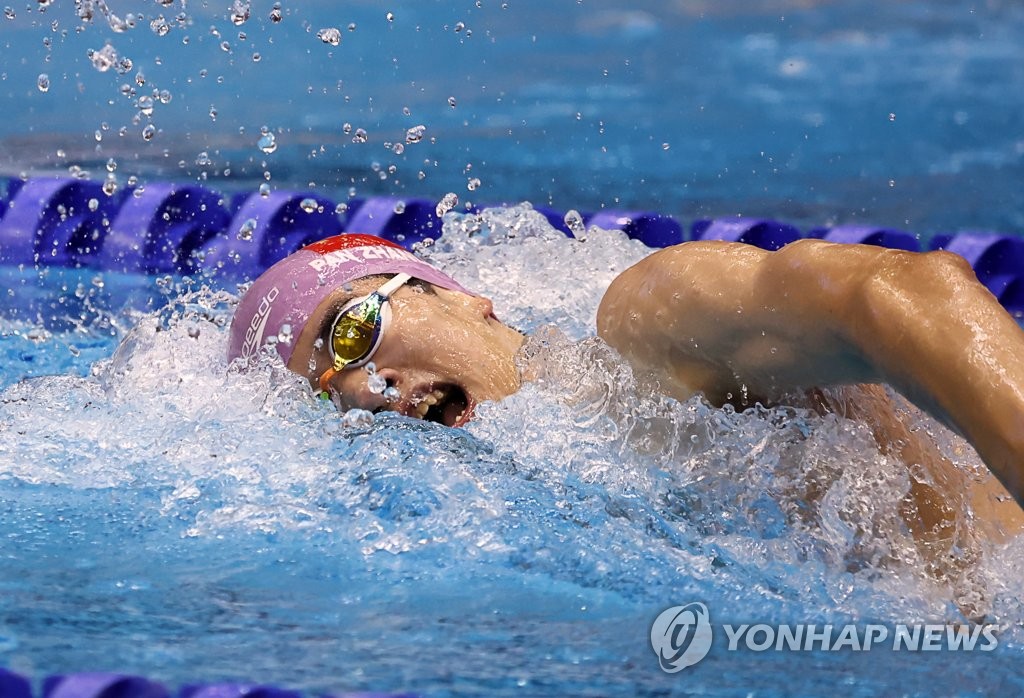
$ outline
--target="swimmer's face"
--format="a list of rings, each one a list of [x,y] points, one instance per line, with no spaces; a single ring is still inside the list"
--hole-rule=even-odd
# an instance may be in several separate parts
[[[398,391],[401,397],[390,402],[381,394],[372,392],[368,385],[369,374],[364,367],[343,369],[329,381],[332,392],[344,410],[356,407],[373,411],[390,410],[452,426],[464,424],[480,401],[500,399],[518,390],[520,382],[513,358],[524,340],[519,333],[496,320],[490,300],[438,287],[413,279],[390,296],[391,321],[380,345],[372,358],[377,374]],[[331,366],[328,336],[337,312],[351,298],[373,293],[387,277],[371,277],[358,280],[328,296],[318,307],[303,330],[288,364],[290,369],[306,377],[314,387],[320,375]]]

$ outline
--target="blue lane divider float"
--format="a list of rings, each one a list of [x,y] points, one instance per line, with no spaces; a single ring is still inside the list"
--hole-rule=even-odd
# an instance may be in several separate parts
[[[379,235],[408,247],[442,232],[434,201],[419,198],[381,197],[348,200],[341,206],[318,194],[284,191],[222,195],[195,184],[156,183],[107,195],[98,183],[68,178],[0,179],[0,264],[81,266],[149,274],[207,274],[233,280],[252,279],[279,259],[309,243],[347,230]],[[1024,314],[1024,239],[1000,234],[968,232],[933,236],[929,249],[946,249],[967,258],[981,280],[1011,312]],[[739,241],[772,251],[803,237],[795,226],[767,219],[736,217],[693,221],[689,239]],[[602,210],[583,216],[586,225],[618,230],[652,247],[666,247],[686,240],[683,226],[673,217],[645,211]],[[809,230],[805,237],[910,250],[920,249],[919,238],[905,231],[866,225],[842,225]],[[556,228],[570,234],[563,214],[544,206],[535,208]]]

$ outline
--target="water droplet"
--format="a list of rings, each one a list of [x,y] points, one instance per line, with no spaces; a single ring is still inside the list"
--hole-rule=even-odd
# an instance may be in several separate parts
[[[116,193],[118,186],[117,181],[113,174],[109,174],[104,181],[102,188],[103,192],[108,196],[111,196]]]
[[[113,158],[109,158],[106,164],[106,168],[108,172],[112,173],[116,171],[117,167],[117,161]]]
[[[203,151],[196,156],[195,164],[203,167],[210,166],[212,162],[207,152]]]
[[[345,214],[348,210],[348,203],[338,203],[335,208],[335,214],[340,215]]]
[[[269,17],[272,22],[276,24],[282,21],[282,15],[280,3],[275,3],[270,13]]]
[[[90,198],[87,203],[87,206],[90,211],[93,212],[97,211],[99,207],[99,201],[95,198]]]
[[[290,344],[293,337],[292,328],[290,324],[285,323],[281,327],[277,337],[279,343],[286,344]]]
[[[888,182],[888,184],[890,188],[894,188],[896,184],[894,179],[890,179]]]
[[[217,109],[213,106],[211,106],[209,110],[209,115],[212,121],[216,121],[217,117]]]
[[[457,194],[450,192],[443,196],[436,206],[435,212],[438,217],[442,217],[457,206],[459,201]]]
[[[242,223],[237,233],[237,239],[244,241],[251,241],[258,222],[253,218],[249,218]]]
[[[322,42],[333,46],[337,46],[340,44],[342,36],[340,30],[333,27],[319,29],[316,35]]]
[[[16,16],[15,11],[9,6],[5,6],[4,11],[4,15],[6,19],[10,20],[14,20]]]
[[[467,183],[467,189],[470,191],[474,191],[480,187],[482,183],[479,178],[470,178]]]
[[[150,29],[156,34],[161,37],[165,36],[170,32],[171,28],[170,24],[166,20],[162,15],[160,15],[150,22]]]
[[[352,22],[347,27],[348,31],[353,32],[355,31],[357,27],[356,23]]]
[[[564,221],[566,225],[575,238],[580,240],[584,239],[586,230],[582,217],[578,211],[572,209],[565,214]]]
[[[318,207],[317,201],[313,198],[308,197],[301,200],[299,205],[302,210],[308,214],[310,214],[316,211]]]
[[[669,150],[671,146],[668,142],[663,142],[661,148],[665,151]]]
[[[454,25],[454,31],[457,33],[461,32],[465,29],[465,25],[464,22],[460,21]]]
[[[406,205],[404,201],[399,200],[395,204],[393,208],[394,213],[400,215],[404,213],[406,209]]]
[[[276,151],[277,147],[275,135],[269,131],[262,134],[257,143],[258,148],[263,152],[267,154],[270,154]]]
[[[252,61],[257,63],[261,61],[261,57],[262,58],[260,53],[257,52],[252,54]]]
[[[345,122],[342,127],[342,130],[345,135],[349,135],[350,134],[352,130],[352,126],[349,122]]]
[[[371,412],[363,409],[354,408],[347,411],[342,418],[342,423],[345,428],[368,428],[372,426],[375,418]]]
[[[386,20],[389,22],[393,22],[395,18],[395,15],[391,12],[387,12],[386,15]]]
[[[271,192],[271,188],[269,184],[264,182],[259,185],[258,191],[260,196],[264,198],[268,198]]]
[[[90,49],[87,54],[91,61],[94,68],[100,72],[106,72],[117,63],[117,54],[115,49],[109,43],[99,50],[94,50]]]
[[[220,43],[220,47],[223,52],[230,52],[231,50],[231,46],[229,42],[225,40]]]
[[[366,131],[362,128],[357,128],[354,133],[352,140],[352,142],[357,143],[365,143],[368,139],[368,135]]]
[[[367,387],[370,392],[374,394],[380,395],[389,387],[385,378],[384,378],[377,373],[372,373],[367,380]]]
[[[401,399],[401,393],[398,388],[393,386],[389,386],[383,391],[382,396],[390,403],[396,402]]]
[[[403,154],[405,149],[403,143],[395,143],[392,147],[392,151],[397,155]]]
[[[406,133],[406,144],[418,143],[423,139],[426,128],[424,125],[418,125],[408,129]]]
[[[50,87],[50,80],[47,74],[41,72],[37,79],[37,86],[40,92],[47,92]]]
[[[156,133],[156,129],[154,125],[149,124],[143,128],[142,132],[142,136],[144,140],[148,142],[152,140]]]
[[[455,108],[457,103],[455,97],[453,96],[449,96],[447,101],[449,105],[451,108]]]
[[[232,3],[230,18],[234,25],[239,26],[245,23],[250,18],[250,6],[249,2],[242,0],[236,0]]]
[[[139,97],[136,103],[136,106],[143,115],[148,116],[152,115],[154,107],[153,98],[147,95],[144,95]]]
[[[79,357],[81,352],[75,345],[69,343],[68,347],[69,353],[74,357]]]
[[[895,113],[889,113],[888,118],[890,122],[894,122],[896,120],[896,116]]]

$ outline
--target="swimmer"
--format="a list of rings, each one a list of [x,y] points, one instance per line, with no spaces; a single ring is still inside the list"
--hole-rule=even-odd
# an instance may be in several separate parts
[[[738,242],[692,241],[652,253],[616,278],[601,299],[596,332],[639,372],[652,378],[663,392],[682,401],[699,392],[716,405],[731,401],[739,410],[758,403],[800,403],[868,423],[881,450],[928,474],[912,480],[904,518],[918,541],[950,540],[958,515],[946,504],[953,492],[967,492],[979,527],[987,537],[1006,539],[1024,528],[1024,332],[977,280],[966,260],[947,252],[914,253],[871,246],[800,240],[772,253]],[[229,358],[251,360],[268,337],[292,333],[294,341],[275,344],[286,365],[341,408],[389,410],[451,426],[466,424],[481,401],[503,399],[521,386],[514,358],[526,338],[494,317],[492,303],[397,245],[369,235],[345,234],[314,243],[273,265],[243,295],[231,327]],[[912,429],[882,386],[883,382],[971,442],[996,479],[967,478],[926,435]],[[391,393],[372,388],[363,367],[372,359]]]

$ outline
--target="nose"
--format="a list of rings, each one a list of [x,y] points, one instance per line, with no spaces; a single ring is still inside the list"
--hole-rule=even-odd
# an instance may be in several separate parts
[[[396,402],[389,401],[385,393],[387,387],[395,387],[401,390],[401,375],[398,371],[387,368],[380,368],[372,375],[364,373],[362,368],[350,369],[363,372],[363,375],[355,386],[354,390],[350,388],[348,392],[342,389],[340,393],[341,405],[343,409],[359,408],[375,412],[393,409]]]
[[[474,296],[472,302],[485,318],[494,316],[493,302],[488,298],[481,296]]]

